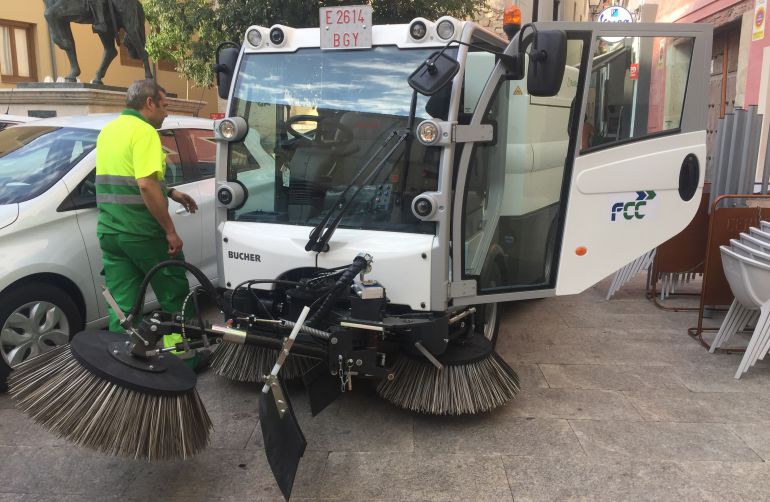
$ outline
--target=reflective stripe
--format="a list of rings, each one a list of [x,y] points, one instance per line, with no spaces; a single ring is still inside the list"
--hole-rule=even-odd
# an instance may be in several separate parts
[[[144,201],[141,195],[125,195],[105,194],[101,194],[97,193],[96,198],[97,204],[108,203],[116,204],[135,205],[144,205]]]
[[[109,175],[95,175],[95,183],[100,184],[106,184],[128,186],[136,186],[137,182],[135,178],[131,176]]]

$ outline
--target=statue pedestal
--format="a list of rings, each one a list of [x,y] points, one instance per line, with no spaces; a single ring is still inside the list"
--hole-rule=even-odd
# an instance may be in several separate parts
[[[77,115],[96,113],[114,113],[122,111],[125,107],[125,88],[84,83],[21,83],[11,89],[0,89],[0,112],[9,114],[42,117]],[[180,99],[169,93],[168,98],[168,114],[194,116],[206,105],[206,101],[196,101]]]

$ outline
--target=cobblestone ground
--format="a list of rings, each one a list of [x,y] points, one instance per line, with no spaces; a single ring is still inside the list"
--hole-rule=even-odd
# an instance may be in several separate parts
[[[641,275],[610,301],[605,301],[608,280],[580,295],[511,304],[505,308],[498,350],[521,376],[523,389],[516,402],[483,416],[456,418],[424,417],[401,411],[378,399],[371,386],[362,384],[313,419],[299,387],[291,392],[308,444],[291,500],[608,500],[766,500],[770,469],[770,363],[762,361],[738,382],[733,376],[742,355],[710,354],[685,334],[697,321],[693,312],[674,313],[660,310],[644,298],[644,282]],[[217,501],[282,500],[263,455],[257,410],[257,389],[204,374],[198,388],[216,427],[210,449],[188,462],[153,464],[112,458],[71,447],[37,427],[14,409],[8,397],[0,394],[0,502],[33,501]]]

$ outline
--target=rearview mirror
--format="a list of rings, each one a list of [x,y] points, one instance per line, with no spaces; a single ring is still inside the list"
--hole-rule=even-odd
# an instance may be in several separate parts
[[[228,99],[229,91],[240,51],[240,47],[233,42],[225,42],[217,48],[216,55],[216,62],[213,68],[215,73],[218,95],[221,99]]]
[[[556,95],[560,90],[564,74],[566,62],[566,49],[567,41],[565,32],[558,30],[538,30],[530,49],[529,64],[527,79],[527,86],[528,92],[531,96],[548,97]]]
[[[408,83],[414,90],[423,95],[430,96],[441,90],[444,86],[452,80],[459,70],[459,63],[454,59],[443,52],[434,53],[408,77]]]

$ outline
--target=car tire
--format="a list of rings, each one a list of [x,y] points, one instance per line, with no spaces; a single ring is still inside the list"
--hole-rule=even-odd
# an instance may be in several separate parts
[[[7,377],[13,367],[28,358],[69,342],[72,337],[83,328],[83,321],[79,309],[71,297],[60,288],[46,283],[30,283],[13,288],[0,296],[0,390],[5,390]]]
[[[503,303],[476,304],[476,313],[474,316],[474,324],[475,332],[481,334],[492,343],[493,348],[496,346],[500,324],[501,314]],[[490,265],[482,275],[485,278],[483,282],[488,286],[493,287],[503,283],[503,274],[501,264],[492,261]]]

